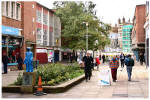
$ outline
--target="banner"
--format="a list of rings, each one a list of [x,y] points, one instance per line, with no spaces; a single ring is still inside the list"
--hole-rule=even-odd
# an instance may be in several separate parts
[[[104,70],[102,70],[99,72],[98,83],[100,85],[111,85],[110,82],[110,70],[108,69]]]

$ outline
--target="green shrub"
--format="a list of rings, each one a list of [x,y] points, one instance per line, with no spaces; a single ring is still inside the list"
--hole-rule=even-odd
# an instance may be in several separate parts
[[[39,65],[36,71],[36,86],[38,83],[39,74],[42,78],[42,84],[45,85],[49,85],[51,86],[59,84],[68,80],[70,80],[83,74],[85,72],[80,68],[79,64],[75,63],[74,63],[71,65],[66,65],[58,63],[54,64],[47,64]],[[17,82],[20,82],[20,80],[18,80],[22,78],[17,78]],[[21,77],[20,75],[19,77]]]
[[[20,73],[19,74],[16,81],[13,83],[16,85],[22,85],[23,77]]]

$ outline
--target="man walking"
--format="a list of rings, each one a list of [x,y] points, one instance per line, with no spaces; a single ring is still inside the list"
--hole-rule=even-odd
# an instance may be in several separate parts
[[[4,53],[2,57],[2,62],[4,66],[4,74],[7,74],[7,64],[9,63],[9,59],[6,53]]]
[[[87,83],[88,79],[90,80],[92,73],[92,69],[91,71],[92,68],[93,58],[91,57],[89,52],[87,52],[87,55],[83,57],[83,61],[85,66],[84,68],[86,81]]]
[[[124,68],[124,63],[125,57],[123,53],[122,52],[120,56],[121,68]]]
[[[134,61],[132,57],[131,59],[131,55],[127,55],[129,56],[125,59],[125,64],[127,67],[128,79],[128,81],[131,81],[132,69],[133,65],[134,67]]]
[[[119,66],[119,62],[116,58],[115,55],[112,60],[111,60],[109,64],[110,64],[111,71],[113,82],[116,82],[117,78],[117,70]]]
[[[102,56],[103,62],[104,64],[105,62],[105,55]]]

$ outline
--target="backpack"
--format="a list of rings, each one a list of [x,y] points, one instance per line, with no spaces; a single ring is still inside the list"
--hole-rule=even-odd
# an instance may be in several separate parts
[[[125,61],[125,65],[128,66],[134,66],[134,60],[130,58],[127,58]]]
[[[130,58],[129,61],[129,66],[134,66],[134,60]]]

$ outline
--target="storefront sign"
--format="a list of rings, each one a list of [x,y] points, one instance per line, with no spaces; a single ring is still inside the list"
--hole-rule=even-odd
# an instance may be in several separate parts
[[[52,50],[48,50],[48,62],[52,62],[54,58],[54,51]]]
[[[19,29],[17,28],[10,27],[6,26],[2,26],[2,34],[13,35],[17,35],[18,37],[19,33]]]
[[[47,53],[47,50],[45,49],[37,49],[37,51],[35,52],[40,53]]]

